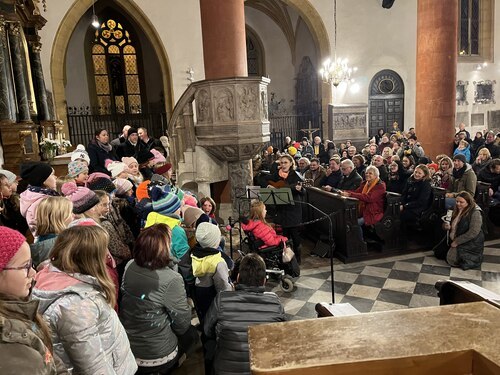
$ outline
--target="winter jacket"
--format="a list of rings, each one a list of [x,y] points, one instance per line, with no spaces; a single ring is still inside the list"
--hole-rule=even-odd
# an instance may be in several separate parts
[[[477,183],[477,178],[470,164],[466,164],[466,169],[462,177],[458,179],[452,178],[452,182],[449,188],[449,192],[454,193],[455,195],[462,191],[467,191],[473,196],[475,196],[476,187]]]
[[[29,191],[31,190],[26,190],[20,194],[20,211],[23,217],[25,217],[27,223],[31,232],[34,237],[36,236],[36,227],[37,229],[36,220],[36,210],[41,201],[47,198],[48,195],[39,192]]]
[[[482,220],[481,209],[477,206],[466,216],[460,220],[457,226],[454,240],[457,244],[457,261],[461,268],[465,270],[479,267],[482,262],[484,247],[484,234],[482,230]]]
[[[100,224],[106,231],[108,233],[109,239],[108,249],[111,254],[117,265],[127,261],[132,258],[131,250],[128,245],[124,242],[124,238],[120,235],[117,229],[107,218],[103,218],[100,223]]]
[[[95,278],[87,275],[77,274],[69,274],[62,272],[50,263],[35,276],[37,283],[33,291],[33,296],[40,301],[39,311],[48,322],[53,333],[54,352],[61,358],[68,368],[73,367],[73,374],[115,374],[126,375],[135,373],[137,367],[125,330],[120,322],[116,313],[107,303]]]
[[[498,190],[500,182],[500,174],[497,174],[492,172],[490,166],[491,162],[490,160],[479,173],[476,180],[491,184],[491,187],[495,193]]]
[[[488,160],[484,161],[479,161],[481,162],[474,161],[473,165],[472,163],[472,168],[473,170],[476,174],[476,176],[479,176],[480,171],[492,160],[491,156]]]
[[[362,179],[360,175],[358,174],[356,170],[354,170],[347,176],[343,176],[338,186],[338,189],[349,191],[353,191],[357,189],[361,184],[362,183]]]
[[[470,146],[465,147],[467,148],[461,150],[458,148],[456,148],[453,154],[453,156],[460,154],[464,155],[466,159],[466,162],[469,163],[471,162],[471,157]]]
[[[259,220],[248,220],[248,223],[241,223],[242,229],[247,232],[252,232],[256,239],[260,240],[264,242],[264,245],[260,248],[267,247],[276,246],[288,240],[286,237],[276,234],[276,231],[270,226],[266,224]]]
[[[163,358],[175,352],[178,344],[177,336],[185,333],[190,326],[191,318],[191,309],[188,304],[183,280],[180,274],[167,267],[155,270],[141,267],[133,260],[126,265],[121,288],[122,294],[120,318],[127,332],[132,350],[139,364],[141,360],[151,360]]]
[[[12,317],[0,315],[0,373],[3,375],[19,375],[36,374],[45,375],[68,374],[68,372],[61,361],[53,357],[50,351],[43,342],[40,336],[37,335],[38,331],[32,329],[36,326],[34,321],[39,301],[32,300],[27,302],[17,301],[1,301],[7,311],[11,311],[24,317],[26,321]]]
[[[58,235],[52,234],[47,235],[39,236],[36,241],[32,244],[30,244],[30,247],[33,264],[34,267],[37,268],[39,264],[48,259]]]
[[[386,187],[384,182],[379,180],[379,181],[372,189],[368,194],[363,194],[362,192],[365,185],[366,181],[363,182],[359,188],[355,191],[350,193],[350,197],[356,198],[365,203],[364,208],[362,212],[362,216],[365,221],[365,225],[373,225],[380,221],[384,214],[384,200],[386,191]]]
[[[139,150],[139,144],[138,142],[135,146],[128,140],[127,140],[116,147],[116,154],[119,160],[120,160],[124,157],[136,157]]]
[[[330,186],[333,188],[338,188],[338,184],[339,185],[342,178],[342,173],[340,169],[339,170],[334,172],[330,173],[330,175],[326,176],[321,180],[321,186]]]
[[[326,173],[323,167],[319,166],[318,170],[315,173],[309,169],[309,170],[305,172],[304,178],[309,180],[313,180],[313,186],[319,188],[321,187],[321,183],[322,179],[326,176]]]
[[[3,199],[3,210],[0,211],[0,225],[8,227],[19,232],[24,236],[29,228],[27,223],[25,217],[21,214],[19,204],[19,197],[10,196],[12,197],[8,199]]]
[[[100,172],[104,173],[110,176],[112,175],[105,167],[105,161],[108,159],[114,161],[118,160],[113,150],[109,152],[105,151],[104,149],[99,146],[95,140],[93,140],[88,144],[87,150],[90,160],[89,169],[89,173]]]
[[[171,228],[172,232],[172,236],[171,253],[177,260],[181,259],[184,255],[189,250],[189,246],[187,236],[184,230],[180,225],[181,224],[181,220],[178,216],[174,215],[170,216],[162,215],[156,212],[152,212],[148,214],[146,223],[144,228],[157,224],[162,223],[167,225]]]
[[[206,316],[204,324],[204,331],[207,336],[216,338],[217,342],[214,364],[215,373],[220,375],[233,374],[250,374],[248,339],[248,327],[260,324],[286,321],[285,312],[277,295],[271,292],[265,292],[265,287],[250,287],[238,284],[235,291],[221,292],[215,299]]]
[[[412,175],[407,181],[402,193],[401,199],[404,211],[406,211],[407,215],[411,213],[411,217],[419,217],[423,211],[429,207],[431,203],[432,188],[430,182],[427,180],[415,180]]]

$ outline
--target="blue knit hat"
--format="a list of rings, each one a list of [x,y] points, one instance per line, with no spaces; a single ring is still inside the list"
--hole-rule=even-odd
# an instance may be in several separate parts
[[[153,210],[158,213],[165,215],[171,214],[177,211],[181,206],[181,202],[179,198],[172,192],[166,191],[159,187],[155,187],[151,190],[150,194],[152,201]]]

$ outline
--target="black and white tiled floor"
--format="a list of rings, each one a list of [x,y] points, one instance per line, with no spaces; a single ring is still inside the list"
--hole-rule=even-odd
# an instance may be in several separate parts
[[[470,270],[466,271],[448,266],[445,261],[438,260],[428,251],[370,261],[346,264],[334,259],[335,303],[348,302],[361,312],[368,312],[432,306],[439,306],[439,300],[434,284],[441,279],[467,280],[500,294],[500,239],[485,243],[484,260],[480,270]],[[315,305],[319,302],[332,302],[331,290],[330,261],[322,258],[303,256],[301,275],[296,281],[294,290],[290,293],[283,293],[275,283],[269,282],[266,288],[279,294],[289,320],[316,318]],[[195,352],[190,355],[182,367],[173,372],[177,375],[204,375],[203,356],[200,345]]]
[[[445,261],[436,259],[429,251],[370,261],[347,264],[334,261],[335,303],[349,303],[361,312],[390,310],[439,305],[435,283],[441,279],[467,280],[495,292],[500,293],[500,239],[485,243],[484,260],[480,270],[463,270],[448,266]],[[275,284],[269,283],[267,288],[279,294],[289,319],[316,318],[315,305],[319,302],[331,302],[331,283],[329,259],[306,258],[302,266],[301,276],[296,280],[295,289],[290,293],[283,293]]]

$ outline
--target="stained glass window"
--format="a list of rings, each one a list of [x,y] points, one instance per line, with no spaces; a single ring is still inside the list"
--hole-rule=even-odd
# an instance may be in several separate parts
[[[459,17],[459,33],[458,31],[459,41],[458,45],[459,49],[459,55],[464,56],[475,56],[479,55],[480,48],[479,44],[480,26],[480,0],[460,0]]]
[[[109,19],[103,22],[98,30],[96,30],[94,42],[92,46],[92,61],[93,65],[98,109],[99,114],[105,114],[113,112],[120,113],[141,113],[141,102],[142,104],[140,81],[137,59],[136,48],[132,45],[131,34],[123,26],[120,22],[114,19]]]

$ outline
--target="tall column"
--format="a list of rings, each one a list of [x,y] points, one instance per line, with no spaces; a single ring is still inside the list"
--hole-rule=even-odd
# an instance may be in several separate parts
[[[201,19],[205,74],[205,79],[214,79],[236,77],[244,77],[248,76],[247,67],[246,42],[244,5],[244,0],[200,0]]]
[[[20,122],[31,122],[29,101],[25,73],[26,72],[25,59],[23,59],[24,52],[22,48],[20,29],[20,25],[17,23],[11,23],[9,29],[9,39],[11,52],[12,66],[13,71],[19,117]]]
[[[458,15],[458,0],[418,0],[417,23],[417,58],[416,89],[416,129],[419,139],[427,154],[433,158],[440,153],[450,153],[454,133],[456,104],[457,39]]]
[[[15,106],[10,105],[14,97],[12,83],[9,79],[10,77],[10,62],[7,39],[5,27],[5,23],[2,16],[0,20],[0,120],[9,120],[15,122]]]
[[[49,120],[49,112],[47,95],[43,72],[40,53],[42,45],[39,41],[29,41],[30,52],[31,70],[34,85],[35,95],[38,112],[38,119],[42,121]]]

